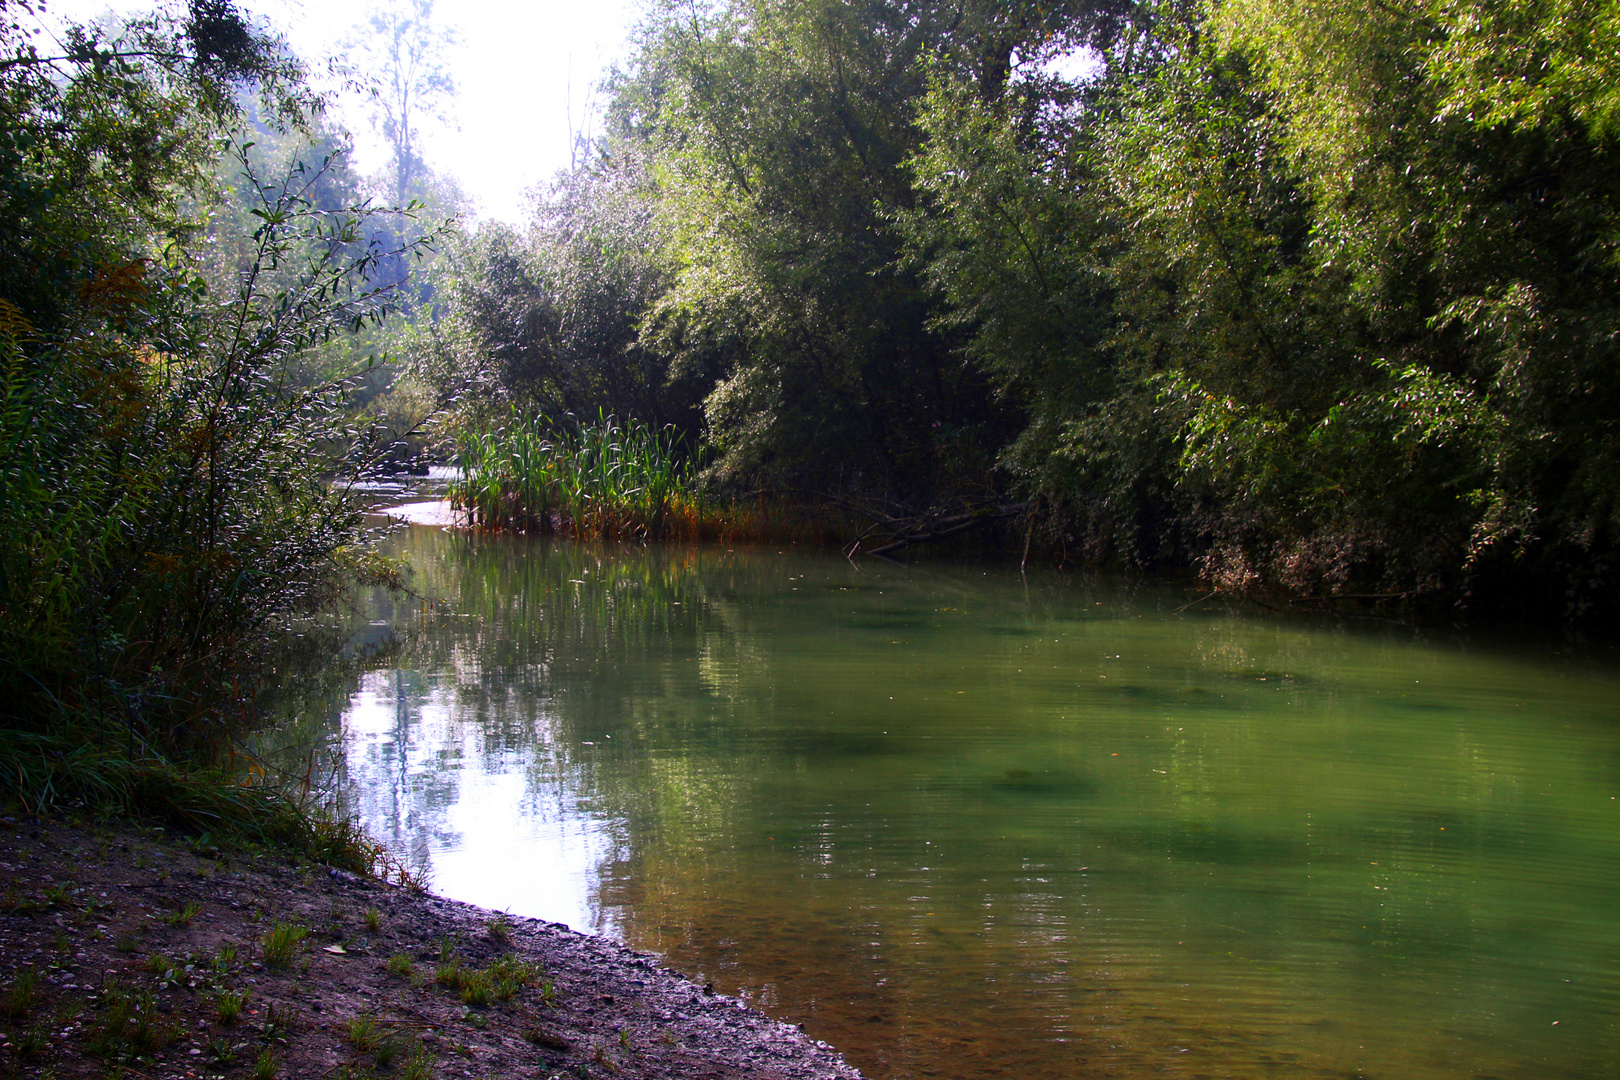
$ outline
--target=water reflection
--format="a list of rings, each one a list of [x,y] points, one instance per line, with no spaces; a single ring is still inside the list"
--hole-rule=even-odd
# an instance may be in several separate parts
[[[1620,721],[1614,671],[1595,663],[1423,640],[1409,631],[1364,632],[1199,611],[1173,616],[1180,599],[1068,579],[1031,584],[1002,571],[893,568],[776,551],[609,550],[463,537],[419,528],[401,537],[427,600],[372,597],[368,618],[395,627],[398,655],[361,681],[340,721],[345,789],[368,825],[402,852],[427,859],[440,892],[615,934],[808,1026],[878,1076],[1607,1076],[1620,1044]]]

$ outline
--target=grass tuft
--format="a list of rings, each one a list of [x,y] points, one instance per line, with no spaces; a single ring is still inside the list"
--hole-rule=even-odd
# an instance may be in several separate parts
[[[345,1038],[358,1052],[364,1053],[374,1051],[383,1041],[383,1033],[373,1016],[362,1014],[351,1019],[348,1023]]]
[[[40,973],[36,971],[27,971],[18,975],[7,989],[3,1001],[0,1001],[0,1010],[7,1019],[14,1021],[25,1017],[39,1001],[41,996],[39,990]]]
[[[272,1050],[265,1049],[255,1061],[250,1074],[253,1080],[276,1080],[280,1070],[280,1061]]]
[[[215,1012],[220,1023],[226,1025],[234,1024],[239,1018],[244,1007],[253,994],[250,988],[239,991],[220,990],[214,997]]]
[[[163,917],[163,922],[172,927],[187,927],[203,909],[201,904],[196,902],[189,902]]]
[[[289,966],[297,948],[309,932],[307,928],[294,924],[277,922],[263,935],[261,947],[265,965],[273,969],[281,969]]]

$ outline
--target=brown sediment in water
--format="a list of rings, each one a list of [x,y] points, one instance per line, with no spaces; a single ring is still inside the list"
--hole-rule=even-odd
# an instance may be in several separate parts
[[[389,1069],[403,1076],[754,1078],[761,1080],[859,1080],[859,1074],[827,1045],[671,971],[654,956],[540,920],[513,917],[329,869],[196,848],[156,830],[5,820],[0,823],[0,1074],[103,1078],[115,1065],[147,1080],[189,1080],[208,1075],[356,1076]],[[266,945],[278,925],[307,930],[283,965]]]

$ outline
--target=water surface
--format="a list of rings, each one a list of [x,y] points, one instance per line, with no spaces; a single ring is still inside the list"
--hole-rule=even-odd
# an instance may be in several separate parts
[[[437,892],[616,936],[830,1040],[871,1077],[1128,1077],[1609,1078],[1620,1055],[1620,685],[1612,652],[1531,641],[1510,646],[1369,623],[1297,622],[1183,605],[1184,595],[1082,579],[963,567],[907,568],[783,550],[601,549],[412,529],[400,536],[423,598],[371,597],[370,637],[398,639],[390,666],[364,676],[337,723],[346,796],[373,832],[429,867]]]

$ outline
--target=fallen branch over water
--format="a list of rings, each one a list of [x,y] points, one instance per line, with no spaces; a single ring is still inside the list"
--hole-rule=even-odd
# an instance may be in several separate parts
[[[992,522],[1027,514],[1034,506],[1033,501],[1024,503],[983,506],[967,512],[941,517],[926,516],[904,523],[896,522],[896,534],[887,544],[867,550],[866,554],[880,556],[913,545],[943,540],[983,526]]]

